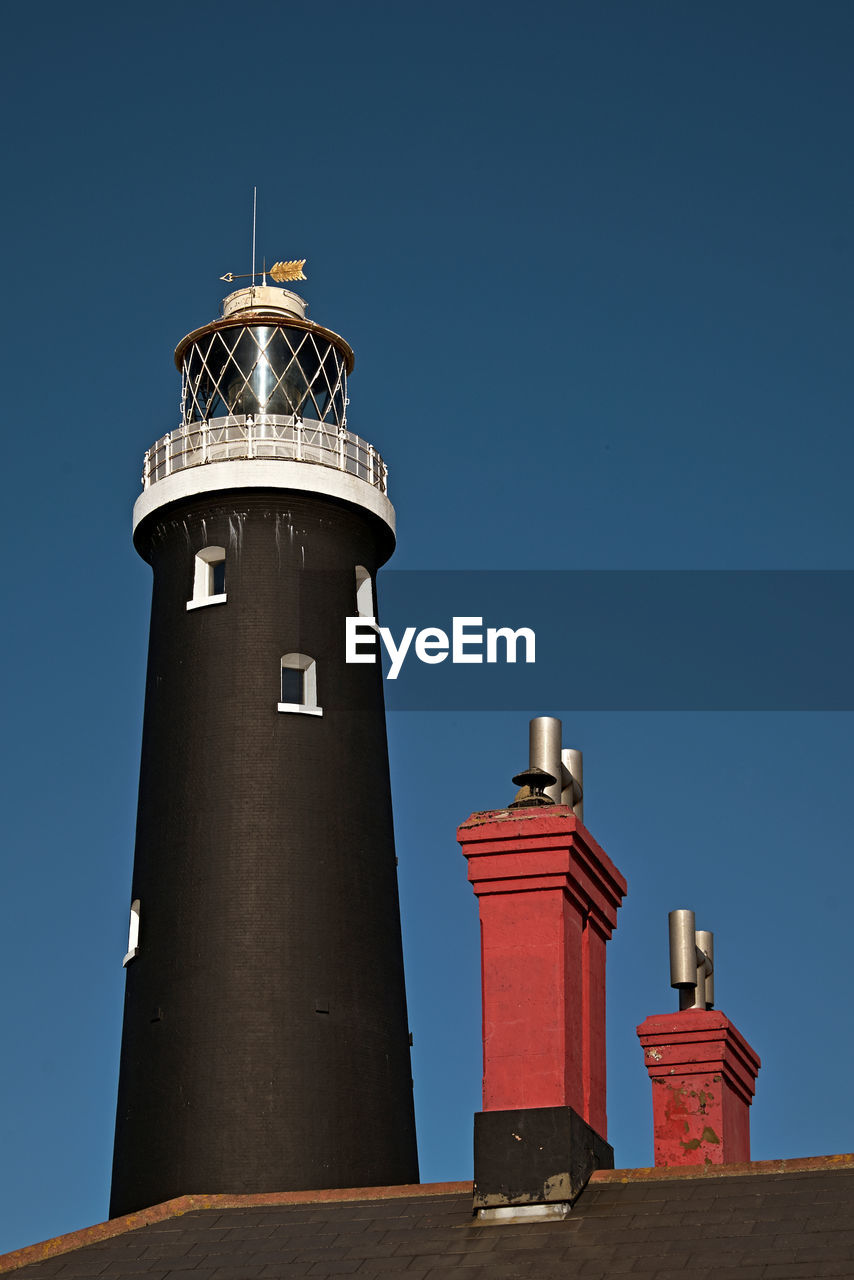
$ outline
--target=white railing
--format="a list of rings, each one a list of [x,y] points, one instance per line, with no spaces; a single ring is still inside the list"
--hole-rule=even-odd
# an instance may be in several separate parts
[[[145,454],[142,481],[144,489],[176,471],[191,467],[233,459],[272,459],[308,462],[332,467],[359,477],[386,494],[387,490],[387,467],[374,447],[350,431],[311,420],[278,415],[236,415],[216,418],[204,422],[184,424],[159,439]]]

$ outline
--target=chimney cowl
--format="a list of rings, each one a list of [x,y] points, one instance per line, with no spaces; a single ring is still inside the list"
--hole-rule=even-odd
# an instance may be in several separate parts
[[[545,788],[553,785],[557,780],[554,775],[538,767],[532,766],[513,777],[512,781],[519,789],[515,798],[507,807],[511,809],[518,808],[549,806],[554,805],[555,801],[549,796],[543,793]]]

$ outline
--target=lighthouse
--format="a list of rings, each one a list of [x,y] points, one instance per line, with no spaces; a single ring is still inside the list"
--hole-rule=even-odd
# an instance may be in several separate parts
[[[142,492],[134,508],[134,544],[154,571],[110,1215],[114,1217],[184,1194],[264,1192],[414,1183],[418,1176],[382,676],[379,666],[345,662],[346,618],[376,616],[376,573],[394,551],[395,514],[387,494],[387,469],[374,447],[349,430],[347,385],[354,354],[342,337],[307,318],[305,300],[287,289],[269,286],[266,277],[225,297],[221,316],[182,339],[174,355],[182,380],[181,425],[158,440],[145,456]]]

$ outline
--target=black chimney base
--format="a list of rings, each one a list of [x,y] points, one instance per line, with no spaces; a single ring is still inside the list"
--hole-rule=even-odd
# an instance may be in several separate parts
[[[614,1167],[613,1149],[571,1107],[551,1107],[481,1112],[474,1116],[474,1209],[481,1209],[540,1204],[571,1203],[578,1197],[595,1169]]]

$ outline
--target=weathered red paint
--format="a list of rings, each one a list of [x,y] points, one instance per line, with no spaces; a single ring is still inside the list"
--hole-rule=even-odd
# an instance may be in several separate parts
[[[686,1010],[674,1014],[649,1016],[637,1029],[652,1083],[655,1167],[727,1164],[750,1161],[749,1112],[761,1060],[724,1014],[709,1010]]]
[[[484,1111],[569,1105],[603,1138],[607,1137],[605,1033],[605,946],[615,927],[617,911],[626,892],[626,881],[568,805],[474,813],[457,831],[468,865],[468,874],[479,903],[481,927],[484,1055],[483,1104]]]

